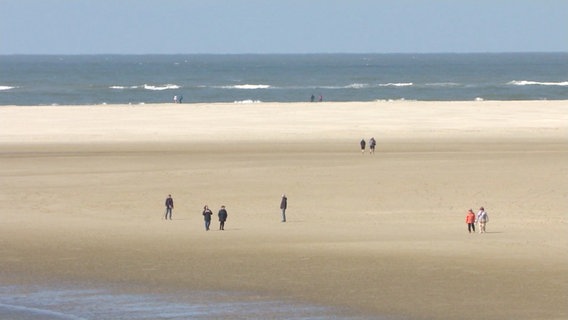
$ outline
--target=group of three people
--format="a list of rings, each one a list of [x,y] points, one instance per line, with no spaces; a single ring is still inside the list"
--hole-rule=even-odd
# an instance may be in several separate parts
[[[169,194],[165,201],[166,210],[165,213],[165,220],[172,220],[172,213],[174,206],[173,198]],[[220,224],[219,230],[224,230],[225,223],[228,217],[228,214],[225,206],[223,204],[218,211],[218,216]],[[213,214],[207,205],[205,205],[202,213],[204,217],[206,231],[210,231],[211,218]]]
[[[477,215],[474,213],[472,209],[469,209],[466,215],[466,224],[468,225],[468,229],[469,233],[474,233],[476,232],[475,228],[475,224],[478,223],[479,225],[479,233],[485,233],[486,231],[486,223],[487,225],[489,219],[488,216],[487,212],[485,211],[484,207],[480,207],[479,211],[478,211]]]

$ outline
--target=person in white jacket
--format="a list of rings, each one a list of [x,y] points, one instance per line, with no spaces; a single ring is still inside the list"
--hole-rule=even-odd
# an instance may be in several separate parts
[[[476,221],[479,225],[479,232],[481,233],[485,233],[486,231],[486,225],[488,221],[488,215],[484,208],[485,207],[480,207],[479,212],[478,212],[476,217]]]

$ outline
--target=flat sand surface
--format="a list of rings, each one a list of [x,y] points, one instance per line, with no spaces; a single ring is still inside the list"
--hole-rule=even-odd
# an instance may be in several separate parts
[[[206,290],[248,293],[343,308],[354,314],[401,319],[568,319],[568,101],[498,102],[400,102],[336,103],[183,104],[33,107],[0,106],[0,283],[4,285],[49,285],[106,286],[126,292],[171,293]],[[491,217],[485,234],[468,234],[465,222],[466,209],[485,207]],[[201,209],[207,203],[215,213],[224,204],[230,214],[224,231],[219,231],[216,218],[209,233],[204,230]],[[376,154],[360,154],[359,141],[374,136],[378,143]],[[164,200],[171,193],[175,203],[172,221],[163,220]],[[287,223],[280,222],[280,194],[288,195]]]

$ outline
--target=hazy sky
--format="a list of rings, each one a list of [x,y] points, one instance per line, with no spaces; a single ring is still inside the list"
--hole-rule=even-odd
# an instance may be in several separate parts
[[[414,53],[449,52],[568,52],[568,0],[0,0],[0,54],[92,54],[111,53],[122,54],[233,53],[378,53],[409,52]]]

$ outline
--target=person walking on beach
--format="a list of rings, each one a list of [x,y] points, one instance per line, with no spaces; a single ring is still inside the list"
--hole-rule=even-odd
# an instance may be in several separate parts
[[[205,205],[203,211],[202,215],[203,213],[205,223],[205,227],[206,231],[209,231],[210,229],[211,220],[212,212],[208,207],[209,206]]]
[[[218,216],[220,224],[220,230],[224,230],[225,221],[227,220],[228,214],[224,205],[223,204],[218,212]]]
[[[370,137],[369,144],[370,150],[370,154],[374,154],[375,152],[376,142],[374,137],[372,137],[371,139]]]
[[[480,207],[479,211],[477,214],[476,220],[479,224],[479,233],[485,233],[486,231],[486,225],[489,219],[488,220],[488,215],[484,208],[485,207]]]
[[[165,215],[165,219],[167,220],[169,215],[169,219],[172,220],[172,211],[174,207],[173,198],[172,200],[171,194],[166,198],[165,203],[166,208]]]
[[[476,216],[472,210],[473,209],[469,209],[466,215],[466,219],[465,220],[468,226],[468,229],[469,233],[475,233],[475,224]]]
[[[362,154],[364,154],[366,145],[366,143],[364,139],[363,138],[360,142],[360,146]]]
[[[283,194],[282,197],[281,201],[280,208],[282,211],[282,222],[286,222],[286,216],[287,202],[287,198],[285,194]]]

